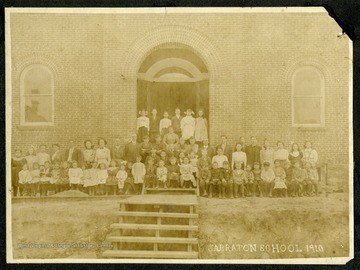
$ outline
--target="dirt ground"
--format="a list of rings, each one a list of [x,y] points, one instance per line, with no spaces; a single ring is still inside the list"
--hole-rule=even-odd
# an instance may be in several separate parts
[[[209,199],[199,197],[197,211],[200,216],[198,223],[199,227],[199,244],[201,259],[228,259],[328,257],[347,256],[349,251],[348,230],[348,193],[334,193],[326,197],[276,198]],[[12,209],[12,221],[13,255],[15,259],[86,258],[102,258],[102,252],[110,248],[104,238],[110,233],[109,225],[115,221],[113,211],[119,209],[118,198],[61,198],[42,200],[38,199],[24,200],[13,202]]]

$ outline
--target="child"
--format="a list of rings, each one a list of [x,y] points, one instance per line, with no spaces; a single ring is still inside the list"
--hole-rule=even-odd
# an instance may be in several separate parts
[[[136,194],[140,194],[142,190],[142,188],[144,181],[144,177],[146,173],[146,169],[144,164],[141,161],[141,156],[137,156],[136,161],[133,165],[132,168],[132,173],[134,180]]]
[[[142,157],[142,161],[145,162],[147,161],[147,157],[151,154],[151,151],[152,147],[150,141],[149,136],[145,136],[143,137],[143,141],[140,145],[140,154]],[[156,155],[156,152],[155,153]]]
[[[206,165],[202,166],[199,172],[199,174],[200,190],[202,195],[200,196],[207,196],[208,194],[209,185],[211,178],[211,172],[209,168],[210,168],[209,166],[205,164]]]
[[[247,194],[250,196],[254,197],[255,195],[254,175],[254,174],[251,166],[252,165],[247,165],[246,168],[246,175],[247,181],[246,186]]]
[[[190,137],[189,141],[188,150],[187,148],[187,153],[191,154],[189,153],[193,152],[197,153],[199,148],[198,145],[198,143],[197,145],[194,137]]]
[[[81,166],[82,172],[83,170],[83,175],[80,180],[78,187],[79,191],[84,192],[85,190],[84,183],[85,179],[85,175],[84,174],[87,169],[87,167],[85,163],[84,162]]]
[[[73,161],[72,163],[72,167],[70,168],[69,169],[69,180],[70,186],[72,190],[78,190],[78,186],[80,183],[82,176],[83,178],[83,173],[82,169],[78,167],[78,165],[77,161]]]
[[[236,162],[235,164],[235,168],[233,171],[232,175],[234,186],[235,199],[239,197],[239,190],[241,194],[241,197],[245,197],[244,190],[244,186],[246,185],[247,181],[246,173],[242,168],[242,163],[240,162]]]
[[[125,181],[128,177],[128,175],[126,171],[126,167],[125,164],[120,164],[119,170],[116,175],[118,191],[121,194],[123,194],[124,185]]]
[[[138,143],[142,143],[144,138],[144,137],[149,135],[149,129],[150,121],[148,117],[147,116],[147,111],[143,109],[139,113],[141,116],[137,118],[137,139]]]
[[[16,196],[17,196],[18,192],[19,180],[19,173],[22,169],[23,165],[27,163],[27,160],[22,155],[22,151],[18,149],[15,150],[15,155],[11,160],[11,178],[13,195]],[[31,169],[29,166],[28,167],[28,169]]]
[[[161,161],[163,161],[165,165],[168,165],[168,160],[167,155],[165,151],[161,151],[160,156],[160,160],[159,161],[163,160]]]
[[[183,117],[181,116],[181,112],[179,108],[176,108],[175,111],[175,116],[173,116],[171,120],[172,122],[172,126],[174,129],[174,131],[178,136],[180,138],[182,137],[181,130],[181,121]]]
[[[263,182],[261,178],[261,174],[260,163],[258,162],[254,162],[253,166],[254,166],[253,172],[254,176],[254,188],[257,189],[259,196],[259,197],[263,197]],[[256,193],[256,190],[254,190],[255,192],[253,193]]]
[[[217,161],[213,162],[211,172],[211,179],[209,183],[209,198],[212,198],[214,186],[215,186],[218,188],[219,198],[221,198],[221,181],[223,177],[222,176],[222,172],[221,168],[219,168]]]
[[[146,162],[147,162],[151,159],[153,160],[154,164],[158,164],[159,160],[160,160],[159,156],[157,156],[156,152],[157,150],[153,148],[152,148],[150,152],[150,155],[146,158]]]
[[[304,165],[308,162],[312,165],[316,164],[318,160],[318,154],[316,150],[312,148],[312,144],[310,141],[306,141],[304,146],[303,155],[303,163]]]
[[[161,161],[160,159],[158,168],[156,169],[157,181],[156,188],[158,188],[161,182],[163,186],[165,188],[167,188],[167,174],[168,172],[166,166],[165,168],[165,163],[162,159]]]
[[[192,183],[192,187],[196,187],[196,181],[193,175],[193,169],[191,164],[189,164],[189,158],[185,157],[183,160],[183,164],[180,165],[180,186],[183,187],[184,187],[184,183],[186,182],[186,187],[188,187],[188,183]]]
[[[60,168],[59,163],[55,163],[51,172],[50,187],[51,187],[50,190],[52,190],[56,193],[60,192]]]
[[[66,161],[64,161],[60,170],[60,192],[64,191],[69,189],[69,163]]]
[[[41,145],[39,148],[39,152],[37,153],[37,157],[39,165],[45,165],[45,162],[49,162],[50,164],[50,156],[46,151],[46,145]]]
[[[285,179],[285,183],[287,187],[287,192],[289,196],[291,196],[295,193],[294,192],[293,188],[294,190],[292,179],[292,169],[293,171],[292,165],[290,161],[286,161],[284,164],[284,170],[286,175]]]
[[[98,171],[97,166],[98,166],[97,162],[93,161],[91,164],[91,168],[84,171],[84,187],[89,195],[92,196],[96,195],[96,192],[98,184]]]
[[[163,115],[164,118],[160,120],[160,123],[159,128],[160,134],[163,138],[164,136],[164,135],[168,133],[168,129],[171,125],[171,119],[170,121],[168,112],[165,111]]]
[[[116,187],[118,183],[116,176],[119,169],[118,168],[117,163],[115,160],[111,160],[110,165],[108,168],[108,176],[106,182],[106,194],[109,195],[116,195]]]
[[[197,179],[198,175],[198,167],[197,169],[198,158],[196,154],[196,152],[191,152],[189,158],[189,163],[190,163],[192,167],[192,171],[195,178],[196,177]]]
[[[50,162],[48,161],[46,161],[42,167],[40,164],[40,196],[47,196],[48,191],[49,189],[49,185],[51,177],[51,171]]]
[[[170,144],[167,146],[166,155],[168,158],[175,157],[175,158],[178,157],[178,151],[176,149],[174,144]]]
[[[127,195],[131,193],[137,193],[136,186],[135,188],[134,178],[132,174],[133,163],[132,162],[128,162],[126,165],[126,169],[127,177],[125,181],[124,182],[124,190],[125,190],[124,194]]]
[[[200,172],[204,166],[205,167],[210,168],[211,164],[211,160],[209,156],[207,156],[207,152],[206,150],[202,150],[201,156],[198,160],[197,167]]]
[[[32,177],[31,178],[31,173],[28,168],[28,166],[29,165],[25,164],[22,166],[22,170],[20,171],[18,176],[19,180],[19,190],[20,196],[27,195],[28,195],[29,191],[29,183],[31,183]]]
[[[181,166],[184,162],[184,158],[185,160],[186,156],[185,152],[180,152],[179,154],[178,165]]]
[[[32,196],[36,196],[38,191],[40,179],[40,173],[39,164],[36,162],[35,161],[32,165],[33,169],[32,167],[31,173],[32,179],[29,185],[30,185],[30,195]]]
[[[307,162],[306,164],[305,162],[305,173],[306,171],[305,178],[305,187],[306,185],[305,194],[307,196],[313,196],[313,186],[315,189],[315,193],[317,197],[318,193],[318,184],[319,178],[318,173],[316,168],[316,164],[314,163]]]
[[[83,151],[83,160],[86,165],[86,168],[91,168],[91,165],[95,158],[95,151],[92,142],[90,140],[86,140],[84,143],[85,149]]]
[[[207,139],[208,137],[207,126],[208,126],[206,118],[204,118],[204,114],[203,110],[199,110],[198,112],[198,116],[195,120],[195,140],[200,143],[202,143],[204,139]]]
[[[318,196],[319,188],[319,177],[317,167],[316,168],[316,163],[312,163],[309,175],[309,179],[310,179],[315,190],[315,196]]]
[[[180,125],[181,125],[182,137],[185,141],[189,139],[190,137],[194,136],[195,128],[195,119],[192,115],[195,113],[190,109],[189,109],[185,112],[186,116],[181,120]]]
[[[155,185],[157,181],[156,174],[156,167],[154,163],[154,159],[150,158],[149,158],[145,167],[146,169],[146,173],[144,177],[144,183],[146,188],[153,188]]]
[[[168,173],[168,177],[169,185],[170,187],[174,186],[174,187],[178,188],[180,185],[180,169],[179,165],[175,164],[177,163],[177,160],[174,156],[170,158],[170,165],[167,166]],[[173,186],[172,184],[174,181],[175,183]]]
[[[187,153],[188,149],[188,145],[187,145],[185,140],[184,138],[180,138],[179,140],[179,144],[176,145],[176,149],[179,153],[182,152]]]
[[[230,195],[230,198],[233,198],[233,186],[232,171],[228,162],[225,161],[223,164],[222,175],[221,190],[222,188],[222,198],[226,198],[226,190],[228,190]]]
[[[161,153],[161,152],[166,150],[166,145],[161,141],[161,137],[160,135],[156,135],[155,137],[155,141],[152,145],[152,148],[155,149],[156,149],[156,153],[159,157]]]
[[[275,179],[274,184],[274,191],[275,191],[277,196],[287,197],[287,187],[285,183],[286,175],[285,171],[281,165],[280,161],[279,160],[275,160],[274,163],[275,167],[274,168]]]
[[[296,196],[300,196],[301,198],[302,194],[304,185],[304,181],[306,177],[305,172],[301,167],[300,162],[295,162],[294,167],[292,171],[292,175],[291,188],[292,192],[291,196],[293,197]]]
[[[97,178],[98,185],[97,188],[97,194],[100,195],[105,195],[105,187],[106,181],[108,177],[108,172],[105,163],[101,163],[98,165]]]
[[[223,150],[220,146],[217,150],[217,155],[213,156],[212,161],[212,163],[216,162],[220,168],[223,168],[223,165],[224,161],[230,162],[229,161],[226,155],[223,154]]]
[[[270,163],[268,162],[264,162],[263,167],[261,174],[261,179],[263,180],[263,184],[265,196],[272,197],[272,193],[274,185],[275,175],[273,169],[270,168]]]
[[[289,153],[287,149],[284,148],[284,146],[283,142],[279,141],[277,143],[277,149],[274,153],[274,160],[279,160],[282,167],[283,167],[285,162],[287,161],[289,157]]]

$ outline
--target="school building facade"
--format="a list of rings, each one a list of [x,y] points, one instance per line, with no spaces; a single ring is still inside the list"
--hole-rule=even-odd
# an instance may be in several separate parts
[[[192,13],[161,9],[151,13],[136,12],[132,13],[10,13],[11,41],[11,63],[12,147],[25,150],[31,145],[59,143],[64,148],[72,138],[80,147],[85,139],[97,140],[100,136],[106,138],[110,144],[118,137],[128,140],[136,130],[136,120],[139,110],[157,108],[160,114],[167,109],[171,115],[177,106],[182,110],[203,108],[209,121],[210,144],[217,145],[222,134],[226,134],[232,144],[244,135],[249,142],[252,135],[257,136],[261,145],[263,138],[268,138],[275,147],[276,140],[283,140],[287,146],[292,140],[301,144],[309,139],[319,154],[320,161],[332,164],[349,164],[349,158],[349,86],[350,82],[349,61],[349,40],[347,36],[337,37],[342,30],[324,9],[314,8],[311,12],[295,13],[290,9],[261,11],[224,13],[220,11]]]

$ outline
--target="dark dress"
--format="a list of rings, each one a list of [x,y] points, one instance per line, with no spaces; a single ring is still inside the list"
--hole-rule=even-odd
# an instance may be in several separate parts
[[[136,162],[136,158],[139,154],[140,156],[141,149],[140,145],[137,143],[130,142],[125,145],[124,154],[125,160],[127,160],[129,162]]]
[[[160,129],[160,118],[156,116],[155,118],[151,115],[149,118],[150,122],[149,129],[149,133],[150,141],[152,142],[156,141],[155,140],[156,135],[160,134],[159,127]]]
[[[247,165],[249,165],[253,166],[254,162],[259,162],[260,164],[260,155],[261,147],[258,145],[252,146],[254,145],[250,145],[246,147],[245,152],[247,155]]]
[[[300,165],[303,157],[303,156],[301,152],[299,152],[299,155],[295,157],[296,156],[293,156],[291,152],[288,157],[288,158],[291,163],[292,167],[294,167],[294,165],[296,162],[300,162]]]
[[[18,192],[19,180],[19,173],[22,169],[23,165],[27,163],[25,158],[21,157],[23,158],[16,159],[18,158],[12,158],[11,161],[11,171],[12,175],[11,179],[13,192],[14,196],[17,196]]]

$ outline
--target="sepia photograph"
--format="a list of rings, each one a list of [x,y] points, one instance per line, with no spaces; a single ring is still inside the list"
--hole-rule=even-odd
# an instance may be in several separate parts
[[[352,41],[323,7],[252,8],[5,8],[6,84],[6,238],[8,263],[110,263],[313,264],[344,264],[354,257],[353,196],[353,46]]]

